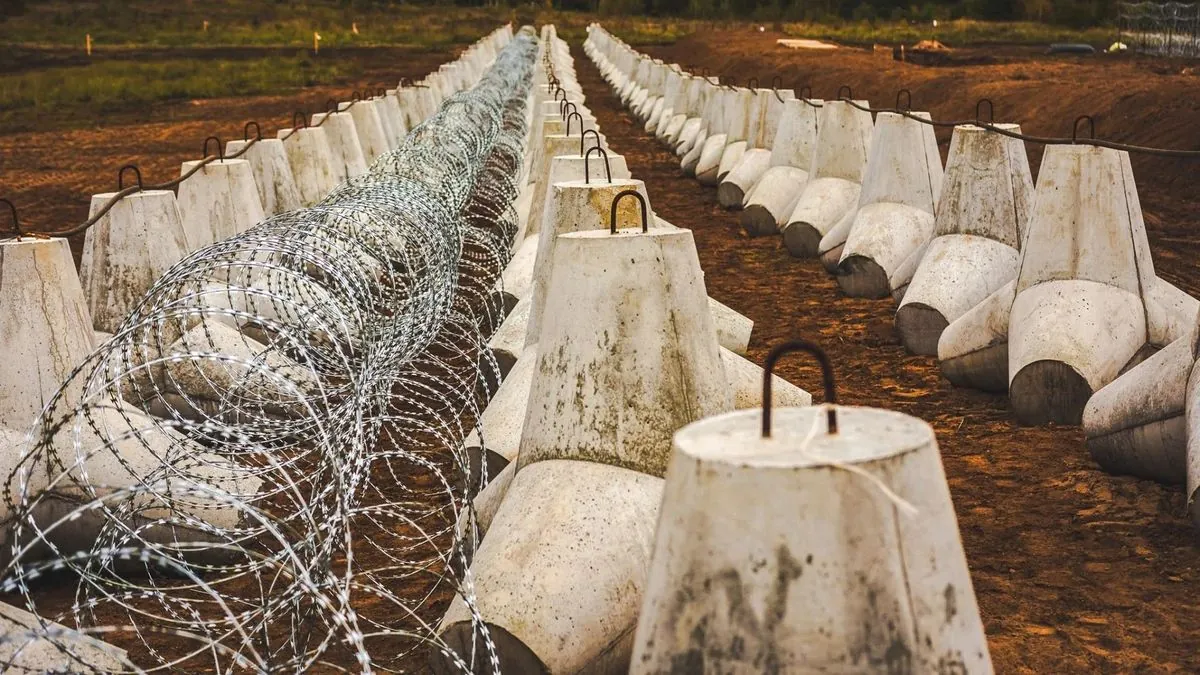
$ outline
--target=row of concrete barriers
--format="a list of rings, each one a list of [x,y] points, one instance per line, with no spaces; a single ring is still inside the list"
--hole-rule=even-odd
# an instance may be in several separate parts
[[[999,132],[1021,134],[1018,124],[957,125],[944,168],[936,144],[927,112],[877,112],[844,87],[833,101],[799,97],[793,91],[725,86],[634,51],[596,25],[591,37],[609,80],[646,127],[681,156],[681,170],[716,188],[722,205],[741,210],[742,225],[753,235],[781,234],[787,250],[796,257],[818,256],[850,297],[894,298],[898,333],[909,351],[937,357],[944,375],[955,385],[1008,393],[1015,417],[1023,424],[1083,424],[1091,456],[1106,470],[1186,486],[1191,519],[1200,523],[1195,497],[1200,483],[1200,390],[1194,364],[1200,352],[1200,302],[1156,275],[1127,152],[1083,143],[1047,145],[1035,187],[1022,140]]]

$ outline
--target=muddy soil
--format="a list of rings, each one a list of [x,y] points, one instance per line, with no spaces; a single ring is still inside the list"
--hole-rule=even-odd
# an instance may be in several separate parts
[[[955,388],[941,377],[934,359],[906,354],[894,330],[892,302],[843,298],[818,261],[790,258],[779,237],[750,238],[739,228],[737,214],[720,209],[714,191],[680,175],[677,157],[662,148],[624,111],[577,46],[576,63],[589,105],[613,149],[624,154],[634,176],[646,182],[652,206],[659,216],[694,231],[709,294],[756,321],[748,357],[761,364],[772,344],[801,336],[821,343],[835,361],[841,402],[895,409],[927,420],[937,434],[996,669],[1000,673],[1179,673],[1200,671],[1195,635],[1200,635],[1200,580],[1198,535],[1185,518],[1182,489],[1103,473],[1087,455],[1080,429],[1064,427],[1022,428],[1014,422],[1005,397]],[[840,84],[851,83],[857,95],[892,100],[897,86],[909,86],[920,109],[933,109],[935,117],[972,117],[975,97],[993,97],[1002,119],[1036,120],[1025,128],[1039,134],[1069,132],[1070,111],[1098,113],[1101,133],[1131,141],[1193,148],[1200,133],[1183,122],[1183,112],[1200,103],[1200,91],[1174,90],[1191,79],[1183,75],[1154,76],[1139,62],[1115,64],[1114,70],[1131,78],[1115,83],[1089,64],[1064,60],[1022,66],[1031,78],[1016,80],[966,69],[927,69],[857,53],[801,54],[773,47],[773,37],[721,34],[690,38],[675,46],[655,49],[656,54],[745,78],[752,75],[767,83],[779,72],[787,82],[811,82],[818,94],[832,96]],[[1186,211],[1186,197],[1163,204],[1162,196],[1188,183],[1188,175],[1141,161],[1139,177],[1171,178],[1172,188],[1142,189],[1142,204],[1155,212],[1156,256],[1173,280],[1194,292],[1200,279],[1192,270],[1196,217],[1182,221],[1164,214]],[[815,393],[821,390],[818,368],[798,357],[782,361],[776,372]],[[1185,248],[1166,243],[1164,233],[1185,237]]]

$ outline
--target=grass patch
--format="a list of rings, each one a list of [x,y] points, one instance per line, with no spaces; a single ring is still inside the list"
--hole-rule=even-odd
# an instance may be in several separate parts
[[[1103,26],[1080,30],[1032,22],[990,22],[959,19],[939,22],[936,32],[929,21],[914,24],[904,21],[845,22],[828,24],[806,23],[784,23],[781,27],[784,33],[796,36],[831,40],[856,44],[884,43],[889,44],[904,43],[911,44],[920,40],[933,38],[952,46],[999,44],[1032,44],[1047,45],[1051,43],[1068,42],[1106,46],[1116,39],[1116,28]]]
[[[304,87],[331,83],[346,76],[347,64],[300,57],[271,56],[266,58],[238,60],[168,60],[155,62],[103,61],[84,66],[51,68],[10,75],[0,75],[0,128],[10,131],[41,128],[58,120],[100,117],[109,114],[126,112],[158,103],[203,98],[273,94]]]
[[[499,25],[508,12],[481,8],[447,8],[401,5],[388,9],[375,6],[353,8],[330,0],[257,2],[238,0],[207,0],[203,2],[163,2],[147,0],[51,0],[29,4],[24,13],[0,23],[0,31],[26,45],[83,47],[86,35],[90,34],[96,48],[119,46],[192,47],[217,46],[278,46],[311,47],[314,32],[321,33],[321,47],[349,46],[412,46],[422,48],[437,48],[472,42]]]

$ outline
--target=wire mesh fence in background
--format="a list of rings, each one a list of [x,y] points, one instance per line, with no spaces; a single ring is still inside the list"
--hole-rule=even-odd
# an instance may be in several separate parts
[[[1195,57],[1200,54],[1200,5],[1188,3],[1166,3],[1142,2],[1138,3],[1121,3],[1119,9],[1119,41],[1135,52],[1163,56]]]

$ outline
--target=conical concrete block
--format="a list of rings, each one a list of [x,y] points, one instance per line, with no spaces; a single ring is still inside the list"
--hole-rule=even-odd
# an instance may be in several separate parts
[[[245,159],[217,160],[206,165],[179,185],[177,201],[187,242],[191,246],[198,248],[236,235],[249,229],[264,219],[263,209],[250,164]],[[200,161],[183,162],[181,176],[193,169]]]
[[[136,668],[127,655],[126,651],[96,638],[33,614],[6,603],[0,603],[0,662],[14,673],[115,672],[132,671]]]
[[[938,346],[938,360],[943,375],[954,385],[995,392],[1008,391],[1008,337],[1011,309],[1016,294],[1015,280],[1006,284],[947,326],[940,335]]]
[[[406,116],[403,110],[399,99],[398,90],[392,89],[387,91],[384,100],[390,112],[392,122],[393,132],[395,135],[393,149],[398,148],[402,143],[409,130]]]
[[[935,221],[935,235],[914,275],[896,315],[897,329],[906,347],[916,354],[936,355],[938,340],[944,328],[1017,275],[1019,252],[1033,195],[1033,185],[1023,142],[970,125],[955,127],[948,157],[944,181]],[[999,125],[1019,134],[1019,125]]]
[[[805,169],[788,166],[774,166],[765,170],[750,192],[743,197],[743,211],[739,221],[747,232],[753,235],[765,235],[778,233],[791,215],[808,180],[808,173]]]
[[[531,293],[534,268],[538,246],[538,238],[530,235],[522,241],[501,276],[501,289],[506,306],[514,306],[523,298],[527,297]]]
[[[300,196],[302,206],[309,207],[319,202],[336,186],[335,175],[333,167],[335,162],[324,128],[302,128],[279,130],[278,137],[283,143]]]
[[[726,379],[733,394],[733,406],[735,410],[758,409],[762,403],[763,368],[736,353],[722,347],[721,354]],[[777,375],[772,374],[772,405],[776,407],[804,407],[812,404],[812,395]]]
[[[771,436],[762,438],[760,411],[739,411],[693,423],[677,433],[665,487],[651,565],[635,638],[630,673],[693,672],[939,672],[949,663],[962,672],[992,673],[988,648],[933,430],[924,422],[898,413],[864,408],[838,408],[838,433],[827,434],[825,407],[776,410]],[[917,509],[915,515],[896,507],[901,498]],[[893,497],[871,478],[889,487]]]
[[[845,243],[838,269],[838,282],[842,291],[850,297],[882,298],[890,296],[894,288],[907,284],[911,276],[900,279],[893,279],[902,264],[931,241],[934,235],[934,212],[940,196],[943,171],[933,127],[897,113],[878,113],[855,219]],[[919,112],[913,116],[928,119],[928,114]],[[908,272],[916,271],[914,264]]]
[[[501,380],[506,376],[521,354],[525,347],[529,318],[533,300],[532,293],[519,300],[505,318],[497,330],[488,341],[488,350],[496,362]]]
[[[733,168],[724,178],[718,186],[718,201],[725,209],[740,209],[751,188],[755,186],[769,167],[771,154],[770,150],[761,148],[754,148],[745,151],[742,156]]]
[[[168,190],[147,190],[129,195],[117,203],[88,230],[85,236],[80,272],[94,328],[114,333],[155,282],[190,251],[174,194]],[[92,218],[116,193],[105,193],[92,196],[91,213]]]
[[[873,126],[870,114],[857,109],[842,101],[826,101],[821,113],[816,147],[809,178],[783,231],[785,245],[791,254],[798,257],[812,257],[817,255],[820,241],[838,222],[857,209],[860,191],[870,149]],[[863,101],[859,105],[870,105]]]
[[[96,534],[115,516],[107,508],[88,508],[68,518],[75,506],[112,492],[146,484],[146,477],[161,472],[165,461],[179,461],[179,482],[200,481],[240,496],[256,493],[259,483],[204,453],[146,416],[108,400],[106,392],[89,393],[85,376],[72,376],[75,368],[82,365],[94,346],[91,323],[66,240],[60,239],[0,240],[0,334],[10,356],[0,367],[0,424],[11,429],[28,429],[57,393],[59,397],[48,418],[31,432],[38,454],[28,455],[24,437],[6,436],[0,457],[7,458],[2,469],[15,500],[27,497],[24,507],[43,529],[54,528],[44,536],[63,552],[87,551],[94,543]],[[196,495],[173,501],[175,510],[220,528],[236,524],[236,509]],[[177,535],[160,528],[142,533],[144,537],[170,545]],[[138,511],[147,519],[170,516],[161,506]],[[28,551],[30,560],[49,553],[43,546]],[[12,539],[5,529],[4,540],[11,545]],[[4,512],[0,517],[7,521],[13,514]]]
[[[1128,153],[1091,146],[1049,146],[1044,156],[1023,254],[1009,326],[1009,394],[1015,414],[1021,423],[1036,424],[1048,421],[1078,425],[1086,402],[1095,390],[1109,383],[1149,340],[1142,292],[1156,282]]]
[[[361,100],[357,102],[343,102],[339,104],[339,111],[349,112],[354,119],[355,127],[359,137],[360,146],[366,163],[369,168],[381,156],[390,151],[390,145],[386,139],[384,129],[377,108],[368,100]]]
[[[581,146],[577,137],[572,152],[549,157],[544,179],[536,180],[530,211],[530,219],[526,230],[527,236],[539,234],[545,225],[551,224],[554,216],[554,185],[558,183],[584,180],[587,176],[593,183],[600,183],[610,174],[616,180],[626,180],[631,175],[623,155],[607,154],[607,173],[604,157],[597,153],[592,154],[589,167],[586,155],[578,153]],[[593,141],[590,135],[584,144],[590,146]],[[572,144],[565,142],[555,147],[564,147]]]
[[[352,114],[346,112],[328,113],[313,114],[311,126],[316,127],[319,123],[326,131],[326,136],[333,159],[333,178],[338,184],[349,178],[354,178],[367,172],[367,167]]]
[[[664,472],[671,431],[710,411],[727,410],[733,405],[724,379],[715,330],[706,308],[707,298],[690,230],[652,229],[646,233],[592,231],[561,234],[556,246],[539,345],[538,364],[531,391],[519,458],[522,467],[547,459],[581,459],[612,464],[656,475]],[[626,403],[636,396],[640,403],[632,408]]]
[[[530,343],[517,357],[491,400],[480,416],[477,431],[472,431],[463,443],[472,464],[487,468],[491,477],[494,470],[501,470],[516,459],[519,451],[537,359],[537,343]]]
[[[286,149],[279,139],[261,138],[240,157],[250,162],[265,216],[269,216],[298,209],[302,206],[299,189],[293,176]],[[237,140],[226,143],[226,154],[233,155],[241,151],[248,142],[243,140]]]
[[[601,178],[590,182],[570,179],[552,183],[553,198],[549,201],[554,211],[547,214],[546,227],[540,231],[531,290],[531,300],[525,343],[535,343],[540,333],[551,269],[559,236],[571,232],[608,229],[613,201],[625,190],[636,190],[650,206],[643,181],[616,177],[610,182]],[[640,205],[632,199],[624,199],[618,202],[618,223],[638,223]],[[567,173],[565,161],[559,164],[559,178]],[[560,156],[556,161],[571,159]],[[627,168],[622,172],[629,175]]]
[[[64,382],[70,389],[64,393],[65,404],[72,407],[82,396],[81,384],[76,380],[67,381],[73,370],[94,350],[92,324],[82,286],[75,272],[73,260],[66,239],[0,239],[0,341],[4,344],[6,357],[0,361],[0,424],[25,432]]]
[[[389,152],[398,146],[399,133],[391,116],[391,109],[387,102],[386,97],[373,97],[362,102],[374,107],[382,131],[384,144]]]

